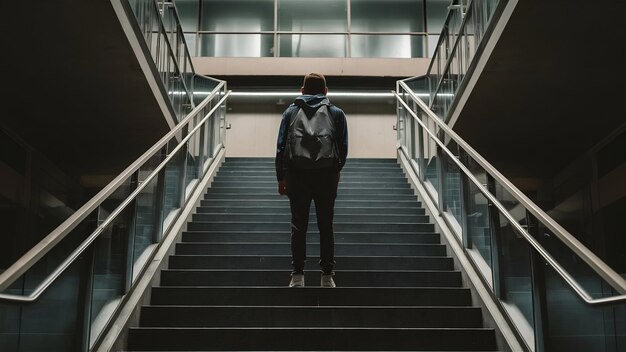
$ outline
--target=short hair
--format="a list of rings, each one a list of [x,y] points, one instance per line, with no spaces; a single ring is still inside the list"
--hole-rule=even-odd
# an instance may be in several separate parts
[[[325,94],[326,86],[326,82],[325,78],[322,74],[318,73],[308,73],[304,78],[303,87],[303,93],[309,95]]]

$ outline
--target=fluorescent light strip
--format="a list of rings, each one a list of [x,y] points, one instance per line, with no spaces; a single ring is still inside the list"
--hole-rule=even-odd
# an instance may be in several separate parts
[[[360,97],[383,98],[389,98],[394,97],[394,94],[390,92],[328,92],[329,97]],[[298,92],[248,92],[240,91],[238,92],[234,91],[229,95],[233,96],[246,97],[296,97],[302,95]],[[437,96],[449,97],[453,97],[454,95],[450,93],[441,93]],[[194,93],[196,95],[208,95],[210,92],[199,91]],[[417,96],[422,97],[429,97],[429,93],[416,93]]]
[[[330,97],[378,97],[385,98],[394,97],[394,93],[389,92],[330,92],[327,95]],[[296,97],[302,95],[298,92],[237,92],[233,91],[230,96],[238,96],[261,97]],[[430,94],[423,93],[419,93],[416,95],[421,96],[428,97]]]

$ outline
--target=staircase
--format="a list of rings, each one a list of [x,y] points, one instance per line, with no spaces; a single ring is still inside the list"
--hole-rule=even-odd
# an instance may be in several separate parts
[[[309,228],[305,288],[287,288],[290,277],[290,215],[288,199],[278,195],[273,160],[266,158],[228,158],[221,168],[169,262],[169,268],[161,273],[161,286],[152,288],[151,304],[141,308],[140,327],[131,329],[127,346],[130,351],[239,350],[306,350],[381,351],[414,350],[429,351],[494,351],[496,347],[494,330],[483,328],[480,308],[472,307],[469,289],[462,287],[461,273],[454,270],[452,258],[446,256],[446,250],[396,162],[392,159],[350,159],[343,171],[335,209],[336,262],[336,288],[320,288],[319,253],[319,235],[312,210]]]

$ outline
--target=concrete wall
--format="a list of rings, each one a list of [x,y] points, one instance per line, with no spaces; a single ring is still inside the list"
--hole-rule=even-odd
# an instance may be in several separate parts
[[[227,119],[232,127],[226,134],[227,156],[232,157],[275,157],[277,136],[282,114],[264,112],[252,113],[227,113]],[[349,158],[396,158],[396,132],[392,128],[396,121],[396,116],[392,114],[379,114],[351,113],[346,109],[349,133]]]

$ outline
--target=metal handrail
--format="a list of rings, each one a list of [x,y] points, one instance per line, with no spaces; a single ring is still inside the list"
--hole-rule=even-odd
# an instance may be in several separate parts
[[[178,59],[173,50],[163,22],[160,14],[159,7],[156,1],[151,1],[155,8],[159,17],[159,29],[163,32],[166,45],[169,53],[173,60],[174,67],[182,77],[183,72],[180,68],[180,64],[178,63]],[[183,78],[181,82],[188,97],[193,107],[193,95],[187,86]],[[185,48],[187,45],[185,41]],[[195,74],[195,71],[192,72]]]
[[[178,33],[184,33],[181,23],[180,18],[178,14],[177,9],[174,3],[169,1],[167,2],[162,2],[163,6],[166,6],[171,9],[172,7]],[[191,66],[192,73],[196,74],[195,73],[195,68],[191,59],[191,55],[190,55],[186,39],[183,34],[181,38],[183,39],[184,47],[186,53],[189,58],[189,62]]]
[[[422,100],[418,98],[404,82],[399,81],[398,85],[411,96],[412,100],[453,140],[506,190],[541,222],[559,237],[561,241],[586,263],[601,277],[622,295],[605,298],[593,299],[577,281],[553,258],[541,246],[508,212],[504,206],[499,202],[445,146],[418,117],[395,91],[394,94],[404,107],[450,157],[478,188],[502,213],[535,250],[547,261],[568,284],[587,304],[594,305],[622,301],[626,301],[626,281],[592,252],[575,238],[528,198],[497,170],[443,122],[430,110]]]
[[[459,30],[456,34],[456,38],[450,50],[453,55],[447,59],[442,71],[444,73],[449,71],[453,61],[454,57],[454,53],[458,46],[462,38],[462,33],[465,31],[467,23],[467,19],[470,18],[471,11],[473,11],[473,5],[474,0],[471,0],[468,4],[468,8],[462,19],[461,25],[459,26]],[[436,95],[440,90],[444,81],[445,74],[442,74],[441,78],[438,81],[431,95],[431,97]],[[435,61],[433,55],[427,74],[430,77],[432,66]],[[450,19],[452,12],[450,11],[446,20],[446,25]],[[441,38],[444,36],[440,36],[440,40]],[[438,42],[437,49],[439,46]],[[449,28],[448,33],[449,35]]]
[[[135,172],[153,156],[158,152],[174,137],[195,118],[197,113],[201,111],[219,92],[226,83],[222,81],[211,93],[207,98],[192,110],[185,119],[184,119],[142,155],[129,166],[97,194],[25,254],[6,270],[0,274],[0,292],[4,291],[8,287],[21,276],[62,240],[80,223],[105,200],[115,191]],[[0,294],[0,299],[4,296]]]
[[[429,75],[432,70],[433,64],[434,66],[435,59],[438,55],[438,51],[437,48],[439,48],[445,38],[443,35],[440,35],[437,43],[435,46],[435,50],[432,57],[428,67],[426,75]],[[447,28],[448,25],[450,21],[450,19],[452,15],[452,11],[448,11],[442,29]],[[456,0],[451,3],[452,4],[448,7],[450,10],[450,6],[456,5],[455,4],[459,1],[457,0]],[[416,76],[414,77],[410,77],[406,79],[402,80],[405,81],[418,77],[420,76]],[[473,0],[469,3],[468,7],[469,9],[469,7],[473,1]],[[462,25],[461,28],[463,28]],[[464,21],[465,23],[465,18]]]

